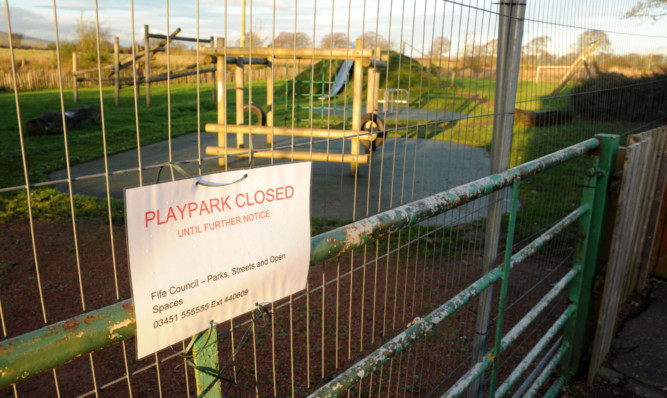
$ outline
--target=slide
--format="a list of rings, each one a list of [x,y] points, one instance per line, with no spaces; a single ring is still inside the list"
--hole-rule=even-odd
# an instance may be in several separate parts
[[[341,92],[345,86],[347,82],[350,72],[354,64],[354,60],[347,60],[341,65],[336,73],[334,84],[331,86],[329,94],[319,98],[324,98],[324,99],[337,96]]]

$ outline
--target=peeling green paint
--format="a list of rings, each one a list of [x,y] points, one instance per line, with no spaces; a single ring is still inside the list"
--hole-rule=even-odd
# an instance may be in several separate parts
[[[574,304],[570,304],[567,308],[522,360],[514,369],[512,372],[499,387],[496,392],[495,397],[500,398],[504,396],[529,368],[530,366],[539,356],[564,325],[566,321],[572,317],[576,311],[576,307]]]
[[[355,249],[371,241],[376,240],[397,231],[443,213],[495,191],[505,188],[517,180],[525,178],[596,149],[600,144],[597,139],[593,138],[572,146],[497,174],[491,175],[428,197],[412,202],[321,234],[311,239],[311,264],[315,264],[337,256],[347,251]]]
[[[112,344],[136,336],[136,322],[132,298],[107,307],[97,310],[0,342],[0,388],[4,387],[71,361]],[[492,175],[404,205],[311,238],[311,263],[318,263],[415,224],[469,202],[494,191],[504,188],[516,180],[527,177],[598,148],[598,139],[590,139],[580,143],[498,174]],[[365,369],[359,374],[366,376],[378,365],[384,363],[401,351],[415,338],[424,334],[487,287],[502,275],[500,268],[496,268],[390,342],[392,347],[378,349],[371,360],[372,368]],[[527,247],[512,257],[512,267],[523,256],[528,256]],[[341,388],[345,384],[336,382]],[[580,208],[584,213],[587,208]]]
[[[410,344],[427,334],[435,326],[442,322],[504,275],[501,267],[497,267],[477,280],[432,312],[367,356],[340,374],[335,378],[308,396],[311,397],[327,397],[336,396],[356,385],[362,379],[358,376],[362,370],[366,376],[388,361],[403,350]],[[512,269],[531,254],[535,253],[540,247],[577,220],[589,210],[584,207],[579,207],[543,234],[514,255],[510,263]],[[569,283],[579,270],[569,273],[564,279]]]
[[[0,387],[7,386],[71,361],[92,352],[134,336],[136,332],[135,314],[131,299],[119,303],[65,320],[22,335],[0,342],[0,369],[5,369],[0,375]]]

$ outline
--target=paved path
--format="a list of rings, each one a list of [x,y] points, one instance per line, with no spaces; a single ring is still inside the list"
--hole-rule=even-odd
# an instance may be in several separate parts
[[[667,333],[667,283],[663,281],[654,281],[651,296],[652,301],[640,315],[626,322],[611,344],[612,348],[618,353],[612,364],[614,371],[604,369],[600,371],[600,375],[606,375],[613,379],[618,379],[617,383],[623,383],[625,387],[639,396],[650,397],[667,397]]]
[[[439,120],[445,122],[460,120],[469,116],[463,113],[442,110],[440,109],[420,109],[404,107],[394,107],[386,113],[386,118],[382,106],[377,114],[383,117],[385,121],[398,120],[426,120],[430,121]],[[352,117],[353,105],[333,105],[330,107],[313,106],[312,111],[313,115],[321,115],[340,116]],[[366,114],[366,107],[362,107],[362,114]]]
[[[482,177],[489,173],[489,156],[484,148],[478,148],[442,141],[421,139],[389,138],[382,147],[373,153],[370,165],[362,165],[356,179],[349,174],[349,164],[315,162],[313,166],[311,213],[312,217],[358,219]],[[463,224],[486,216],[486,199],[483,198],[448,213],[437,220],[439,224]],[[172,139],[172,157],[174,161],[197,159],[197,134],[193,133]],[[139,171],[134,171],[109,176],[111,197],[122,199],[124,188],[139,186]],[[168,162],[168,143],[164,141],[141,148],[142,167]],[[75,193],[94,196],[107,196],[104,176],[72,182]],[[110,172],[138,168],[137,151],[131,150],[108,157]],[[72,177],[78,177],[104,172],[103,158],[72,166]],[[202,163],[202,173],[206,174],[222,170],[215,159],[209,158]],[[154,184],[159,169],[153,168],[142,172],[143,184]],[[216,134],[201,134],[202,153],[206,145],[216,145]],[[248,160],[239,158],[231,161],[229,167],[235,169],[251,167]],[[343,141],[330,141],[329,146],[330,153],[342,153]],[[197,163],[190,163],[183,166],[190,175],[197,175]],[[48,175],[53,180],[67,178],[64,169]],[[261,135],[253,138],[254,148],[266,148]],[[327,143],[323,140],[313,145],[315,151],[326,152]],[[169,168],[164,168],[159,181],[167,181],[172,177]],[[290,144],[290,137],[281,137],[275,141],[277,147]],[[309,139],[302,139],[296,142],[304,151],[310,148]],[[269,161],[265,159],[254,159],[254,166],[268,165]],[[66,184],[58,184],[59,189],[66,190]]]

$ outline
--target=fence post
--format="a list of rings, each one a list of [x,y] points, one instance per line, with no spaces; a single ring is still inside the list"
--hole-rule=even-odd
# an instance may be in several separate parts
[[[200,333],[193,337],[194,341],[192,348],[193,361],[195,366],[195,376],[197,392],[198,397],[221,397],[221,385],[219,377],[216,376],[219,371],[218,344],[217,339],[217,330],[214,325],[207,330]]]
[[[73,102],[76,103],[78,102],[78,85],[77,66],[78,68],[77,61],[77,57],[76,52],[72,52],[72,65],[73,87]]]
[[[496,324],[495,337],[493,352],[492,369],[488,396],[494,396],[496,387],[498,365],[500,353],[501,343],[503,335],[503,327],[505,311],[505,305],[510,276],[513,240],[515,228],[518,203],[519,184],[519,180],[515,180],[513,184],[512,193],[511,209],[504,256],[502,281],[498,307],[498,315]]]
[[[120,78],[119,73],[120,75],[119,60],[119,37],[115,35],[114,40],[114,85],[115,105],[118,106],[120,101],[119,97],[120,85]]]
[[[145,64],[145,83],[146,103],[146,107],[151,108],[151,86],[150,88],[151,68],[150,62],[151,54],[150,47],[149,26],[144,24],[144,35],[145,33],[144,42]]]
[[[514,113],[523,31],[523,22],[526,2],[515,1],[500,2],[499,15],[498,44],[495,92],[495,104],[491,156],[491,174],[504,171],[508,168],[513,131]],[[488,205],[482,273],[486,274],[492,269],[496,261],[501,228],[501,218],[504,201],[504,190],[491,193],[488,197]],[[480,295],[477,313],[472,359],[470,363],[474,364],[482,360],[488,349],[488,334],[493,294],[492,285]],[[481,375],[470,387],[468,391],[468,398],[482,397],[485,375]]]
[[[576,246],[573,261],[574,265],[582,265],[582,271],[573,281],[569,294],[569,298],[577,307],[576,313],[569,319],[564,328],[564,341],[570,344],[571,348],[562,361],[561,372],[566,376],[572,376],[577,372],[580,361],[588,344],[590,333],[588,319],[591,308],[591,293],[594,279],[599,270],[598,259],[606,214],[606,208],[610,178],[616,158],[619,144],[619,136],[604,134],[595,135],[600,141],[599,149],[593,153],[593,167],[589,169],[583,183],[582,206],[587,206],[590,210],[579,221]]]

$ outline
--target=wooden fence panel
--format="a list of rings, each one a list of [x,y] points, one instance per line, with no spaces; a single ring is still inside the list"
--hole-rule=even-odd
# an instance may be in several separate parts
[[[627,266],[632,249],[630,244],[634,235],[633,221],[636,217],[638,195],[632,195],[638,188],[640,182],[639,173],[640,160],[643,150],[648,145],[646,140],[628,147],[625,151],[626,155],[623,172],[623,177],[612,240],[610,257],[607,269],[602,304],[598,321],[596,335],[588,378],[589,382],[594,379],[600,366],[608,351],[614,332],[617,312],[628,272]]]
[[[660,203],[666,180],[660,174],[667,135],[667,128],[662,127],[629,137],[625,155],[622,180],[613,230],[604,286],[588,378],[589,384],[593,380],[608,351],[615,332],[619,303],[634,291],[643,288],[648,278],[649,262],[644,260],[644,245],[653,245],[653,240],[656,234],[657,222],[651,222],[660,210],[660,204],[655,205],[655,197]]]
[[[640,219],[638,227],[637,241],[637,245],[633,247],[633,253],[631,266],[634,272],[632,280],[628,289],[631,293],[635,289],[641,289],[645,286],[648,279],[649,263],[643,256],[643,250],[646,245],[651,245],[655,234],[655,224],[649,230],[649,221],[656,218],[659,211],[659,205],[654,210],[654,198],[657,191],[662,191],[662,186],[658,186],[658,177],[661,166],[662,155],[664,151],[665,140],[667,131],[667,127],[663,127],[628,137],[628,143],[640,142],[647,139],[651,140],[647,155],[643,160],[645,164],[644,168],[645,172],[641,177],[645,182],[644,189],[640,192],[641,208],[639,211]]]

